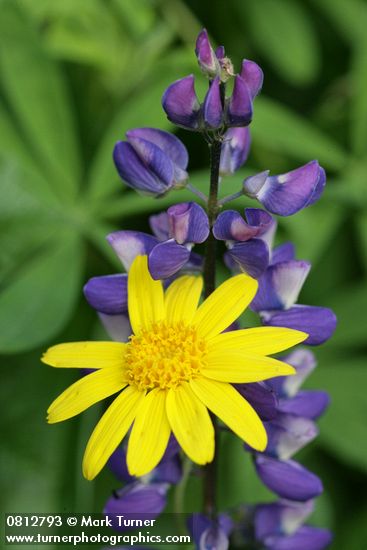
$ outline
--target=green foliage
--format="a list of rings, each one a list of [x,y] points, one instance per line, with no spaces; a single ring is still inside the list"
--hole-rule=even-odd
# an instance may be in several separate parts
[[[264,93],[254,103],[253,148],[246,168],[222,183],[222,195],[237,191],[244,176],[268,168],[275,174],[316,158],[328,170],[328,184],[323,200],[293,217],[279,220],[279,237],[296,242],[298,257],[312,260],[314,266],[300,301],[333,307],[340,321],[334,339],[318,352],[319,366],[309,383],[332,393],[332,407],[321,423],[320,442],[305,455],[306,462],[325,478],[327,493],[314,515],[315,524],[344,525],[345,530],[337,530],[335,548],[357,550],[366,537],[364,516],[350,489],[350,480],[357,479],[362,491],[367,485],[366,458],[366,364],[362,361],[366,343],[367,199],[367,41],[365,36],[367,8],[363,0],[261,0],[249,2],[230,0],[224,11],[221,3],[163,0],[87,0],[2,0],[0,26],[0,352],[4,354],[4,374],[1,392],[5,413],[0,420],[5,442],[1,469],[7,473],[2,494],[7,510],[31,511],[73,509],[100,510],[109,491],[118,484],[105,472],[93,486],[80,477],[80,460],[85,442],[100,411],[96,408],[65,426],[50,428],[43,424],[43,412],[55,394],[74,379],[72,373],[52,373],[38,362],[43,348],[55,341],[92,338],[94,314],[81,301],[82,285],[89,276],[122,269],[105,241],[105,233],[122,227],[147,228],[146,216],[190,196],[188,191],[173,192],[160,200],[141,197],[126,188],[116,175],[111,157],[112,147],[128,128],[144,125],[172,129],[160,107],[160,97],[171,81],[193,72],[198,74],[191,43],[202,20],[214,39],[239,61],[241,56],[258,61],[265,69]],[[272,498],[252,474],[252,463],[240,444],[223,434],[219,492],[221,507],[233,506],[245,498],[250,502]],[[180,132],[191,156],[191,182],[203,191],[207,191],[207,157],[195,134]],[[200,479],[191,480],[192,497],[188,504],[199,508]],[[244,197],[232,206],[240,208],[253,203]],[[200,98],[206,85],[204,78],[198,88]],[[35,506],[34,488],[40,489]]]

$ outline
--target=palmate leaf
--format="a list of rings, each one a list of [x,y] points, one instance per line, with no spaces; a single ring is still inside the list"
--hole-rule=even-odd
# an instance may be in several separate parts
[[[0,53],[0,65],[3,89],[8,101],[27,140],[29,149],[36,157],[62,198],[72,196],[76,193],[80,172],[76,135],[72,120],[67,91],[59,67],[52,61],[47,53],[42,47],[38,36],[31,24],[24,16],[15,2],[5,0],[2,4],[2,14],[0,22],[1,46]]]
[[[320,66],[320,54],[318,41],[313,22],[308,11],[301,2],[293,0],[259,0],[255,2],[239,2],[243,16],[244,23],[248,25],[248,30],[259,51],[271,62],[274,67],[287,81],[297,84],[305,84],[315,79]]]
[[[320,439],[320,444],[325,446],[346,462],[353,464],[366,471],[367,467],[366,457],[367,449],[367,426],[365,421],[367,413],[367,404],[365,396],[365,390],[367,382],[367,372],[365,360],[347,357],[343,361],[336,361],[330,358],[328,362],[325,356],[310,379],[313,388],[322,388],[330,393],[332,405],[320,421],[321,434]]]
[[[22,269],[8,284],[3,290],[0,296],[0,353],[11,353],[24,351],[46,341],[56,335],[69,318],[80,292],[83,260],[83,252],[79,238],[74,233],[65,231],[58,231],[57,238],[25,264]]]

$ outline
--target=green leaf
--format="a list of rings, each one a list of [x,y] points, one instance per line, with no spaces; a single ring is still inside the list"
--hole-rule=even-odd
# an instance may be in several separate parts
[[[298,84],[305,84],[314,80],[320,68],[320,57],[319,46],[313,23],[308,11],[303,4],[294,0],[259,0],[254,2],[241,2],[243,17],[248,26],[248,30],[259,51],[273,64],[275,69],[288,81]]]
[[[351,70],[351,88],[353,92],[353,99],[351,102],[351,129],[352,133],[351,138],[353,150],[355,154],[363,159],[364,158],[367,145],[367,96],[366,92],[367,78],[367,39],[365,38],[356,43]]]
[[[367,449],[367,426],[365,420],[367,413],[367,404],[365,396],[365,390],[367,382],[367,373],[365,360],[351,358],[339,363],[333,361],[329,364],[321,363],[311,377],[312,387],[321,388],[329,392],[331,399],[331,406],[325,415],[320,421],[320,443],[326,446],[346,462],[354,464],[367,471],[366,457]]]
[[[338,170],[346,164],[347,156],[343,149],[331,138],[324,134],[307,120],[302,118],[284,105],[263,96],[256,99],[254,109],[254,120],[250,127],[254,141],[278,153],[287,155],[300,161],[307,162],[312,159],[317,159],[327,168]]]
[[[75,132],[71,115],[69,101],[64,81],[58,67],[50,58],[41,46],[39,38],[30,24],[17,7],[17,3],[7,0],[2,3],[2,16],[0,22],[1,43],[0,56],[0,66],[4,91],[11,106],[28,141],[28,146],[39,158],[47,174],[58,189],[59,195],[66,197],[76,192],[80,171]]]
[[[23,351],[45,342],[58,333],[68,320],[72,312],[80,291],[82,262],[83,255],[79,239],[74,234],[65,232],[58,233],[58,240],[26,263],[21,271],[0,294],[0,352],[5,353],[14,353]]]
[[[365,271],[367,271],[367,214],[364,213],[358,216],[356,221],[359,240],[359,249],[361,256],[363,262],[365,267]]]
[[[334,24],[339,32],[352,44],[355,44],[356,40],[361,37],[364,37],[367,23],[367,8],[366,3],[362,0],[312,0],[318,10],[323,11],[330,19]]]

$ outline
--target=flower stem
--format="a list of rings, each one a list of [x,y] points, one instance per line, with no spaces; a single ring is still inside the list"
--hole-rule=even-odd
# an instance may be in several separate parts
[[[218,203],[219,206],[223,206],[225,204],[243,196],[244,196],[244,194],[242,190],[227,196],[221,199]]]
[[[211,170],[210,177],[210,188],[207,209],[210,227],[212,230],[218,210],[218,198],[219,172],[221,148],[222,141],[219,139],[214,141],[209,145],[210,149]],[[216,451],[213,461],[205,467],[204,476],[204,512],[210,517],[214,519],[217,513],[216,504],[216,485],[217,463],[217,453]],[[204,294],[206,299],[215,289],[216,279],[216,239],[211,231],[207,241],[204,265]],[[211,414],[215,432],[215,446],[217,450],[218,430],[216,418]]]

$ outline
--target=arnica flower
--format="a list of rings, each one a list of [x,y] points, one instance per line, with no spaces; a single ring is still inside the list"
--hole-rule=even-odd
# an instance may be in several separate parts
[[[83,461],[83,474],[88,479],[92,479],[98,474],[133,424],[127,447],[127,464],[130,475],[142,476],[151,471],[162,460],[172,432],[185,453],[196,463],[205,464],[213,460],[215,443],[214,430],[208,409],[216,415],[238,436],[256,450],[264,450],[267,444],[266,432],[258,414],[231,384],[253,382],[294,373],[294,368],[268,356],[300,343],[308,336],[304,333],[288,329],[264,327],[221,333],[237,319],[253,298],[257,289],[257,282],[246,274],[241,274],[229,279],[220,286],[198,307],[202,288],[202,278],[188,275],[176,279],[164,294],[162,282],[153,280],[149,273],[146,256],[136,256],[128,275],[128,307],[130,322],[134,333],[127,344],[116,342],[82,342],[61,344],[50,348],[43,356],[42,361],[54,367],[92,368],[96,371],[80,379],[60,395],[48,408],[48,422],[54,423],[73,417],[100,400],[120,392],[99,421],[88,442]]]

